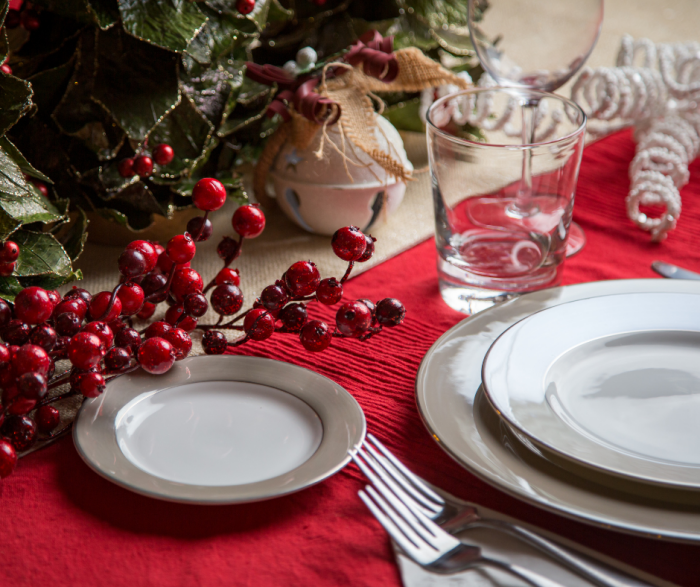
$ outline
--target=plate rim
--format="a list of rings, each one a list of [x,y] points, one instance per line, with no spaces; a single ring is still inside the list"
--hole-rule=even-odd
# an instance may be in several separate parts
[[[307,405],[319,418],[324,432],[320,444],[311,456],[302,464],[279,476],[257,482],[237,485],[215,486],[191,485],[168,480],[154,475],[134,464],[119,450],[120,460],[127,468],[135,470],[141,476],[160,481],[165,484],[187,488],[193,495],[173,495],[164,490],[147,489],[120,478],[118,473],[111,473],[103,470],[93,461],[80,436],[84,427],[79,423],[95,405],[101,410],[101,403],[109,389],[109,382],[106,391],[96,398],[89,399],[83,402],[75,419],[72,434],[74,445],[81,458],[91,470],[109,481],[134,493],[169,502],[202,505],[229,505],[263,501],[291,494],[320,483],[343,469],[351,460],[348,450],[364,443],[367,427],[366,418],[358,401],[345,388],[328,377],[305,367],[283,361],[268,358],[242,355],[197,355],[175,363],[175,367],[188,369],[193,363],[226,361],[227,373],[209,381],[235,381],[264,385],[292,395]],[[356,425],[355,435],[347,439],[348,448],[343,458],[322,472],[296,483],[252,497],[237,497],[233,495],[218,497],[200,496],[196,494],[208,489],[220,492],[239,492],[250,486],[269,482],[304,469],[307,465],[329,440],[326,433],[328,426],[316,408],[290,390],[280,388],[250,376],[246,370],[241,370],[240,376],[236,374],[235,362],[251,363],[271,366],[293,371],[320,380],[340,393],[354,413],[355,422],[348,420],[350,425]],[[150,391],[145,391],[128,399],[121,401],[109,423],[110,435],[116,447],[116,416],[122,408],[136,397]],[[140,370],[131,376],[141,379],[155,377]],[[175,388],[178,384],[156,388],[156,393]],[[325,402],[333,410],[338,410],[337,402]],[[185,383],[197,383],[189,378]]]
[[[633,279],[603,280],[566,285],[525,294],[483,311],[466,317],[442,334],[431,346],[422,359],[417,372],[414,388],[414,398],[419,416],[427,431],[440,448],[462,467],[488,485],[502,491],[512,497],[540,509],[599,528],[650,538],[697,544],[700,540],[700,532],[655,528],[648,524],[627,520],[611,520],[593,509],[571,503],[561,504],[537,494],[529,494],[516,485],[507,483],[503,475],[490,470],[482,464],[462,457],[457,450],[445,442],[438,427],[434,426],[423,403],[424,394],[420,390],[422,380],[431,357],[455,332],[473,320],[493,311],[510,305],[520,300],[549,293],[548,299],[556,299],[557,293],[565,289],[577,288],[588,289],[604,284],[614,287],[627,287],[666,283],[671,290],[677,287],[685,292],[700,293],[700,282],[687,280],[675,280],[640,278]],[[557,477],[554,481],[565,486],[573,486],[569,481]],[[630,496],[630,504],[637,496]],[[597,297],[593,294],[585,297]],[[510,470],[511,474],[518,475]],[[664,511],[659,509],[659,514]]]

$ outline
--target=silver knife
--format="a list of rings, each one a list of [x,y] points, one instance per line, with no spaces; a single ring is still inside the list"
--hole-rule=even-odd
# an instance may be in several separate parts
[[[700,280],[700,274],[684,269],[662,261],[655,261],[650,265],[655,272],[664,277],[669,278],[692,280]]]

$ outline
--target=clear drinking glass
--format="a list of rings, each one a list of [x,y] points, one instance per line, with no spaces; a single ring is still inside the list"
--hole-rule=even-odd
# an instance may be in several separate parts
[[[584,112],[572,101],[550,93],[520,88],[487,88],[462,91],[437,100],[427,114],[427,136],[435,209],[439,283],[442,296],[451,307],[466,313],[475,313],[514,294],[554,286],[560,282],[584,141],[586,118]],[[533,142],[523,141],[522,128],[530,126],[528,110],[520,107],[523,103],[536,103]],[[529,160],[531,189],[523,195],[523,159]]]

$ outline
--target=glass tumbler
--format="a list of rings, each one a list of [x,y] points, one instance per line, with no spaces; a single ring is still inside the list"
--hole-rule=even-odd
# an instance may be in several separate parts
[[[427,136],[436,225],[437,262],[440,291],[447,304],[459,311],[472,314],[517,294],[554,286],[560,282],[584,141],[586,118],[584,112],[572,101],[550,93],[526,89],[497,87],[467,90],[448,95],[434,102],[427,115]],[[533,124],[535,131],[532,143],[523,138],[530,136]]]

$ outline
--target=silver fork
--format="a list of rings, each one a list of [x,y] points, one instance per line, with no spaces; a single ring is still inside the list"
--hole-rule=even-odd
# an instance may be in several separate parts
[[[463,543],[443,530],[418,510],[411,510],[394,496],[386,501],[372,486],[368,486],[358,492],[359,496],[390,535],[410,558],[423,567],[435,573],[450,574],[474,568],[493,567],[505,571],[525,581],[535,587],[562,587],[561,585],[527,569],[498,560],[484,557],[479,547]]]
[[[632,584],[639,586],[650,584],[608,567],[598,561],[595,566],[569,550],[523,527],[500,520],[482,518],[474,507],[447,494],[440,495],[407,468],[372,434],[368,434],[363,448],[359,448],[355,454],[350,453],[354,461],[369,480],[381,491],[382,487],[406,504],[437,524],[444,530],[452,534],[479,527],[494,529],[505,532],[536,548],[600,587],[628,587]]]

